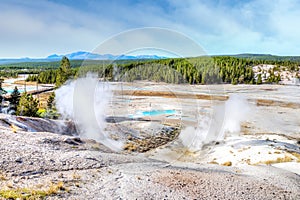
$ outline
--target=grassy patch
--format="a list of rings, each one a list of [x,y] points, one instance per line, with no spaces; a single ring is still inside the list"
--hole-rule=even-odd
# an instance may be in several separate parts
[[[96,144],[98,143],[94,144],[91,146],[92,151],[93,150],[96,151],[100,151],[101,149],[100,144]]]
[[[291,154],[295,157],[297,158],[297,162],[300,162],[300,154],[296,152],[290,152],[290,154]]]
[[[29,188],[23,188],[5,189],[1,189],[0,192],[0,197],[2,197],[6,199],[22,199],[26,200],[37,199],[42,199],[46,197],[47,196],[49,196],[57,194],[62,191],[67,191],[67,190],[64,186],[63,182],[59,182],[56,184],[51,184],[48,189],[40,190]]]
[[[232,162],[230,161],[228,161],[222,164],[224,166],[232,166]]]
[[[279,163],[289,162],[293,161],[293,158],[287,155],[283,156],[285,157],[278,157],[278,158],[274,160],[269,160],[260,162],[257,164],[265,164],[269,165]]]
[[[72,176],[72,178],[76,180],[80,180],[81,178],[82,177],[78,174],[74,172]]]
[[[218,166],[219,163],[213,160],[213,161],[208,162],[208,164],[217,164]]]

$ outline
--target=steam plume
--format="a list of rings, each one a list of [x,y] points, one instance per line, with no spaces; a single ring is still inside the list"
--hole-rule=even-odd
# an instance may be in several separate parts
[[[112,140],[104,131],[106,125],[105,118],[105,112],[109,105],[109,101],[111,97],[112,93],[110,87],[107,83],[100,83],[95,75],[89,73],[86,77],[76,79],[76,80],[67,82],[65,85],[56,90],[56,106],[58,110],[61,114],[64,119],[69,119],[74,121],[81,137],[92,139],[97,141],[114,150],[122,150],[123,143],[119,141]]]
[[[201,150],[204,144],[207,144],[214,141],[219,141],[223,140],[226,134],[240,134],[240,125],[242,121],[246,120],[248,115],[250,111],[250,106],[245,98],[241,96],[237,95],[231,95],[229,99],[225,104],[213,107],[213,113],[208,116],[201,116],[199,124],[197,128],[191,127],[187,127],[183,130],[179,136],[181,140],[183,145],[191,151],[196,151]]]

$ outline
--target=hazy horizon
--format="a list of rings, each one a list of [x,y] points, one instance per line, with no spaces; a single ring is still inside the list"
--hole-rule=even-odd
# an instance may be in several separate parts
[[[80,52],[85,52],[94,54],[93,52],[92,52],[80,50],[79,51],[69,52],[61,54],[53,53],[48,55],[44,57],[31,57],[27,56],[21,57],[0,57],[0,61],[2,59],[39,59],[47,59],[48,56],[56,55],[59,56],[65,56],[69,54]],[[289,56],[293,57],[293,56],[297,57],[300,56],[300,55],[277,55],[265,53],[258,53],[252,52],[254,53],[245,52],[245,53],[227,54],[216,54],[206,55],[209,56],[227,56],[244,55],[248,54],[253,55],[263,55],[280,56]],[[133,54],[135,55],[129,54],[124,54],[122,55],[129,56],[156,56],[170,58],[175,58],[177,57],[167,56],[169,55],[151,54]],[[119,56],[121,55],[110,54],[109,55],[115,56]],[[101,55],[106,55],[104,54],[98,54]],[[198,56],[202,56],[204,55],[200,55]],[[98,53],[94,53],[96,54]],[[205,54],[204,56],[206,56]]]

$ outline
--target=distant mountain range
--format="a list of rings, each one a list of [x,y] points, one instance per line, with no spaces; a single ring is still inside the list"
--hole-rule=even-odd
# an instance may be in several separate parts
[[[68,57],[71,60],[127,60],[148,59],[159,59],[168,58],[166,57],[154,55],[140,55],[136,56],[124,55],[120,55],[104,54],[102,55],[83,51],[79,51],[73,53],[62,55],[53,54],[45,58],[27,58],[7,59],[0,59],[0,64],[20,63],[21,62],[40,62],[59,61],[64,56]]]

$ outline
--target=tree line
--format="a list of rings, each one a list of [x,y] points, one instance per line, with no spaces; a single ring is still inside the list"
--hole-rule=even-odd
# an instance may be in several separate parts
[[[293,71],[298,69],[300,62],[296,62],[285,60],[268,60],[244,58],[229,56],[201,56],[203,57],[187,58],[173,58],[154,60],[117,61],[112,63],[105,61],[87,61],[80,67],[70,67],[70,62],[65,56],[62,60],[62,63],[64,59],[68,64],[67,71],[60,66],[60,68],[48,70],[41,72],[36,75],[30,75],[27,80],[30,81],[37,81],[40,83],[51,83],[59,86],[69,77],[76,77],[81,76],[89,72],[97,73],[100,78],[110,81],[131,81],[138,80],[161,81],[169,83],[209,84],[229,83],[230,84],[261,84],[261,76],[255,79],[252,67],[261,64],[270,64],[278,66],[283,65],[289,70]],[[270,71],[270,76],[267,82],[272,83],[277,83],[280,81],[280,77],[274,75],[274,71]]]
[[[33,74],[28,76],[26,80],[27,81],[36,81],[39,83],[50,84],[54,84],[58,87],[59,87],[63,84],[71,77],[75,75],[77,70],[71,68],[71,64],[68,58],[64,56],[61,61],[60,63],[60,67],[58,69],[54,69],[43,71],[37,74]]]

